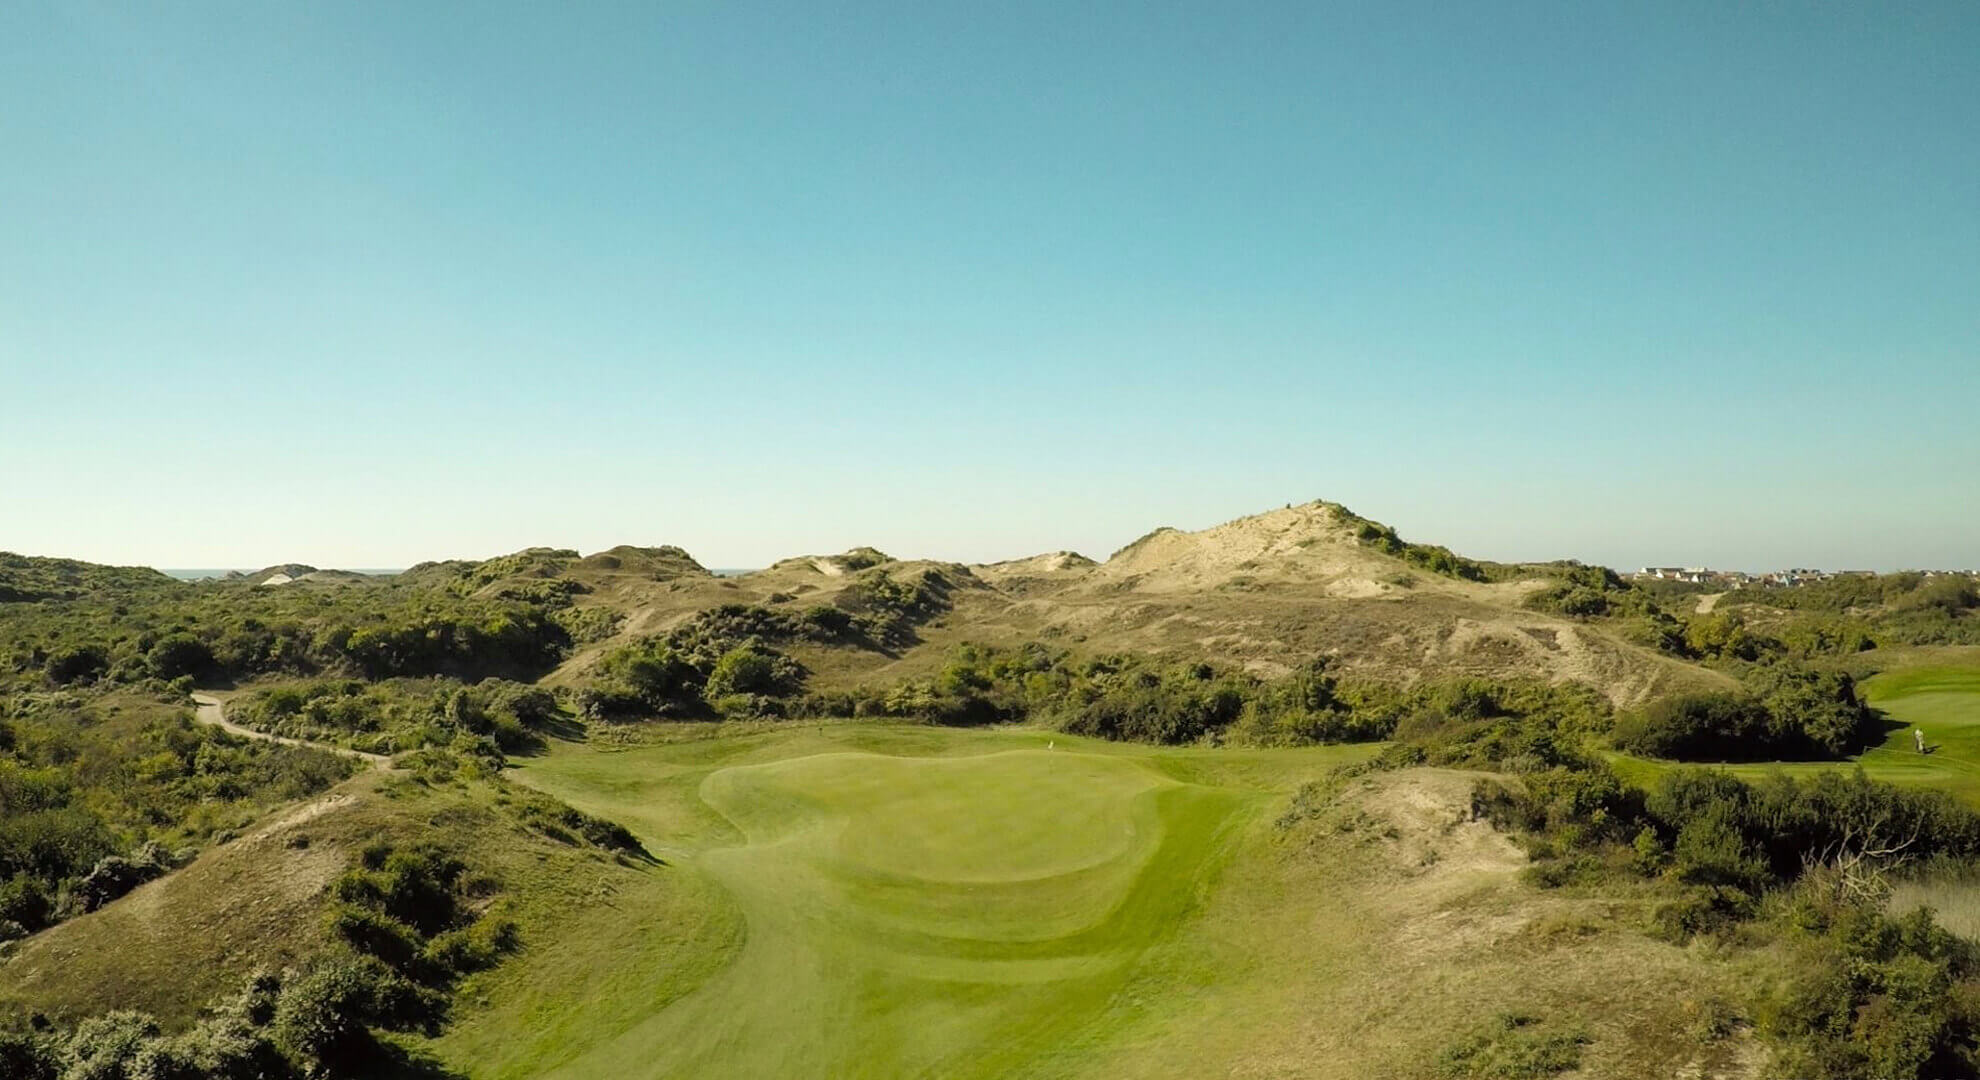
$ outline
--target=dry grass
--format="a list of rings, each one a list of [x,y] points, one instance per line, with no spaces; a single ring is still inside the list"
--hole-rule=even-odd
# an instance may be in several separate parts
[[[1894,915],[1902,915],[1923,906],[1932,909],[1936,921],[1947,930],[1980,943],[1980,873],[1968,870],[1955,873],[1942,873],[1901,881],[1893,886],[1887,909]]]

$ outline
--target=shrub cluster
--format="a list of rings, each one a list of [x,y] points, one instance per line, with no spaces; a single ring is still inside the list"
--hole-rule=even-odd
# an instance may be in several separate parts
[[[375,958],[345,953],[296,971],[253,973],[238,993],[209,1007],[206,1016],[186,1031],[167,1035],[149,1014],[124,1009],[85,1019],[67,1032],[52,1029],[0,1030],[0,1075],[13,1080],[341,1080],[411,1073],[404,1053],[374,1037],[373,1030],[431,1030],[444,998],[406,979]]]
[[[374,1036],[374,1029],[436,1033],[445,1016],[452,984],[460,975],[489,967],[515,947],[515,926],[494,907],[477,914],[475,904],[495,891],[491,883],[472,877],[461,862],[432,847],[401,849],[378,843],[366,849],[357,865],[333,883],[327,921],[333,935],[348,947],[299,970],[254,973],[238,993],[208,1008],[205,1017],[185,1032],[167,1035],[150,1015],[127,1010],[91,1017],[64,1033],[44,1023],[28,1030],[0,1030],[0,1077],[40,1080],[321,1080],[412,1074],[405,1053]]]
[[[1279,677],[1266,677],[1204,663],[1166,661],[1144,656],[1116,655],[1082,658],[1035,643],[1017,648],[958,645],[937,675],[833,697],[816,696],[805,702],[807,710],[967,724],[1037,719],[1076,734],[1168,744],[1229,736],[1252,744],[1287,745],[1386,739],[1406,725],[1439,746],[1436,754],[1453,762],[1479,755],[1536,754],[1551,762],[1559,752],[1524,741],[1534,732],[1565,730],[1564,741],[1606,729],[1610,708],[1600,695],[1579,686],[1552,686],[1538,681],[1446,680],[1407,686],[1336,677],[1320,659]]]
[[[1927,1080],[1980,1075],[1980,957],[1974,944],[1939,927],[1924,907],[1891,919],[1873,903],[1851,901],[1825,880],[1812,880],[1791,891],[1776,919],[1788,928],[1792,957],[1782,984],[1755,1009],[1760,1030],[1783,1047],[1776,1065],[1784,1075],[1889,1077]]]
[[[1459,556],[1443,546],[1411,543],[1403,540],[1392,527],[1355,515],[1341,507],[1338,512],[1349,521],[1359,542],[1431,572],[1460,579],[1480,582],[1492,580],[1484,564]]]
[[[923,569],[910,576],[897,576],[890,569],[875,567],[860,572],[854,582],[839,593],[835,599],[836,606],[854,616],[855,625],[866,638],[885,646],[899,646],[915,643],[917,626],[951,609],[951,595],[956,585],[950,574],[931,568]]]
[[[1661,699],[1621,719],[1614,730],[1617,747],[1636,754],[1688,761],[1740,761],[1782,759],[1839,759],[1882,739],[1881,723],[1861,698],[1850,675],[1790,668],[1771,668],[1758,675],[1759,693],[1700,693]]]
[[[1495,823],[1524,833],[1542,883],[1562,883],[1588,873],[1625,871],[1686,886],[1683,899],[1668,906],[1663,917],[1672,933],[1687,934],[1753,915],[1763,892],[1798,881],[1811,869],[1886,850],[1915,858],[1980,856],[1980,816],[1942,792],[1910,790],[1867,779],[1861,770],[1825,772],[1801,781],[1779,773],[1753,784],[1723,772],[1692,768],[1672,770],[1648,791],[1624,785],[1607,766],[1591,764],[1530,775],[1518,786],[1481,780],[1474,801]]]
[[[1720,601],[1722,608],[1775,609],[1795,613],[1778,631],[1785,645],[1809,655],[1818,652],[1850,653],[1881,644],[1927,645],[1944,644],[1980,644],[1980,580],[1961,575],[1926,576],[1915,571],[1895,574],[1841,576],[1791,587],[1751,588],[1731,592]]]
[[[531,793],[523,798],[517,808],[518,817],[524,825],[556,841],[568,844],[587,843],[599,848],[643,859],[651,859],[650,855],[632,833],[621,824],[585,813],[548,796]]]
[[[798,614],[738,603],[705,610],[665,634],[647,637],[614,650],[602,658],[579,698],[580,709],[591,718],[785,715],[788,700],[800,692],[807,672],[779,647],[800,641],[827,644],[859,644],[867,641],[863,622],[843,609],[821,604]]]
[[[327,922],[333,934],[361,955],[377,959],[395,973],[421,988],[442,988],[461,975],[490,966],[515,944],[515,924],[495,910],[477,915],[470,904],[465,863],[430,845],[400,849],[381,843],[366,848],[360,864],[333,882]],[[421,1021],[436,1013],[429,999],[415,993],[406,1000],[421,1011],[401,1018]],[[479,881],[476,890],[486,895],[494,886]]]
[[[495,678],[469,685],[442,679],[394,679],[372,684],[353,679],[320,679],[265,687],[230,704],[229,718],[243,725],[282,736],[345,746],[369,752],[390,754],[432,746],[449,747],[486,757],[500,758],[503,753],[523,751],[541,744],[540,731],[555,724],[564,714],[554,694],[540,687]]]

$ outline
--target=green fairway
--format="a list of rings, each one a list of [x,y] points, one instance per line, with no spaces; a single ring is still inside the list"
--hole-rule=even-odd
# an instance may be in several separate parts
[[[529,956],[435,1049],[474,1076],[843,1077],[1056,1075],[1092,1054],[1118,1053],[1108,1040],[1118,1026],[1189,1000],[1207,977],[1154,962],[1197,913],[1240,837],[1258,834],[1260,810],[1277,808],[1294,785],[1371,748],[1258,751],[1175,750],[1104,743],[1033,731],[969,732],[917,727],[838,725],[611,752],[565,745],[523,767],[520,779],[634,828],[679,882],[670,916],[693,928],[633,944],[619,926],[643,916],[630,908],[564,935],[554,955]]]
[[[1970,803],[1980,805],[1980,658],[1968,663],[1942,663],[1900,668],[1871,677],[1862,686],[1869,704],[1894,723],[1883,742],[1859,755],[1851,765],[1817,762],[1746,763],[1726,766],[1729,771],[1751,779],[1777,769],[1795,776],[1860,764],[1869,776],[1895,783],[1943,789]],[[1619,754],[1611,760],[1620,773],[1639,782],[1652,778],[1669,766]],[[1923,730],[1930,753],[1918,754],[1912,731]]]
[[[1871,749],[1861,758],[1867,771],[1884,779],[1944,788],[1971,802],[1980,803],[1980,666],[1938,666],[1901,669],[1874,677],[1864,686],[1871,705],[1898,723],[1881,746]],[[1918,755],[1912,733],[1915,728],[1924,732],[1929,753]]]

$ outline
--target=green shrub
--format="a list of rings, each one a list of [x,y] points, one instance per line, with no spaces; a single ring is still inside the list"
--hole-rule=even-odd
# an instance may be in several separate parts
[[[293,1071],[266,1029],[273,1012],[256,1024],[234,1014],[207,1018],[177,1037],[154,1041],[139,1057],[139,1073],[146,1080],[274,1080],[292,1075]]]
[[[725,652],[716,662],[707,678],[706,691],[710,697],[738,694],[775,694],[785,690],[775,655],[760,647],[745,644]]]
[[[1813,882],[1790,895],[1786,916],[1799,930],[1796,953],[1784,969],[1787,976],[1757,1009],[1761,1030],[1784,1045],[1780,1066],[1807,1075],[1930,1078],[1974,1075],[1980,1064],[1975,1049],[1980,1040],[1980,969],[1976,969],[1975,946],[1935,925],[1925,909],[1891,920],[1872,904],[1842,898]]]
[[[374,1018],[383,980],[390,974],[377,961],[333,960],[286,979],[275,1004],[270,1031],[275,1044],[305,1068],[330,1073],[351,1072],[375,1053],[375,1043],[366,1023]]]
[[[156,677],[168,680],[184,676],[196,676],[206,673],[214,667],[214,656],[208,645],[190,634],[178,633],[162,638],[151,647],[146,656],[151,671]]]
[[[88,1019],[79,1024],[68,1040],[64,1080],[140,1080],[134,1067],[140,1054],[159,1033],[158,1023],[146,1013],[123,1010]]]
[[[486,969],[497,963],[502,955],[513,950],[519,942],[517,924],[505,915],[491,913],[482,917],[465,927],[447,931],[435,936],[426,943],[423,956],[425,964],[433,970],[459,975]]]
[[[1702,693],[1659,699],[1636,713],[1622,716],[1615,727],[1614,740],[1619,749],[1647,756],[1685,760],[1742,760],[1771,758],[1787,733],[1774,730],[1774,719],[1760,702],[1738,694]]]
[[[376,957],[395,970],[403,972],[422,971],[417,965],[425,953],[426,945],[419,933],[408,925],[377,908],[354,902],[347,901],[332,905],[325,920],[331,932],[360,953]]]
[[[92,680],[104,674],[109,668],[109,654],[99,645],[89,643],[64,647],[47,658],[44,668],[48,679],[57,685],[67,685]]]
[[[1661,699],[1620,720],[1613,739],[1620,749],[1648,756],[1691,761],[1740,761],[1780,759],[1841,758],[1882,737],[1875,714],[1859,699],[1854,683],[1847,675],[1771,668],[1758,679],[1764,696],[1724,693],[1693,694]]]

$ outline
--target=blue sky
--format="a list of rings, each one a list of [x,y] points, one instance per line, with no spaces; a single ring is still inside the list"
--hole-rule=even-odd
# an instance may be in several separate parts
[[[1477,556],[1723,565],[1934,566],[1980,563],[1980,5],[1499,5],[117,4],[7,5],[0,26],[0,549],[167,566],[391,565],[549,544],[679,543],[713,566],[871,543],[898,554],[981,560],[1069,547],[1100,556],[1160,523],[1188,528],[1319,496]]]

